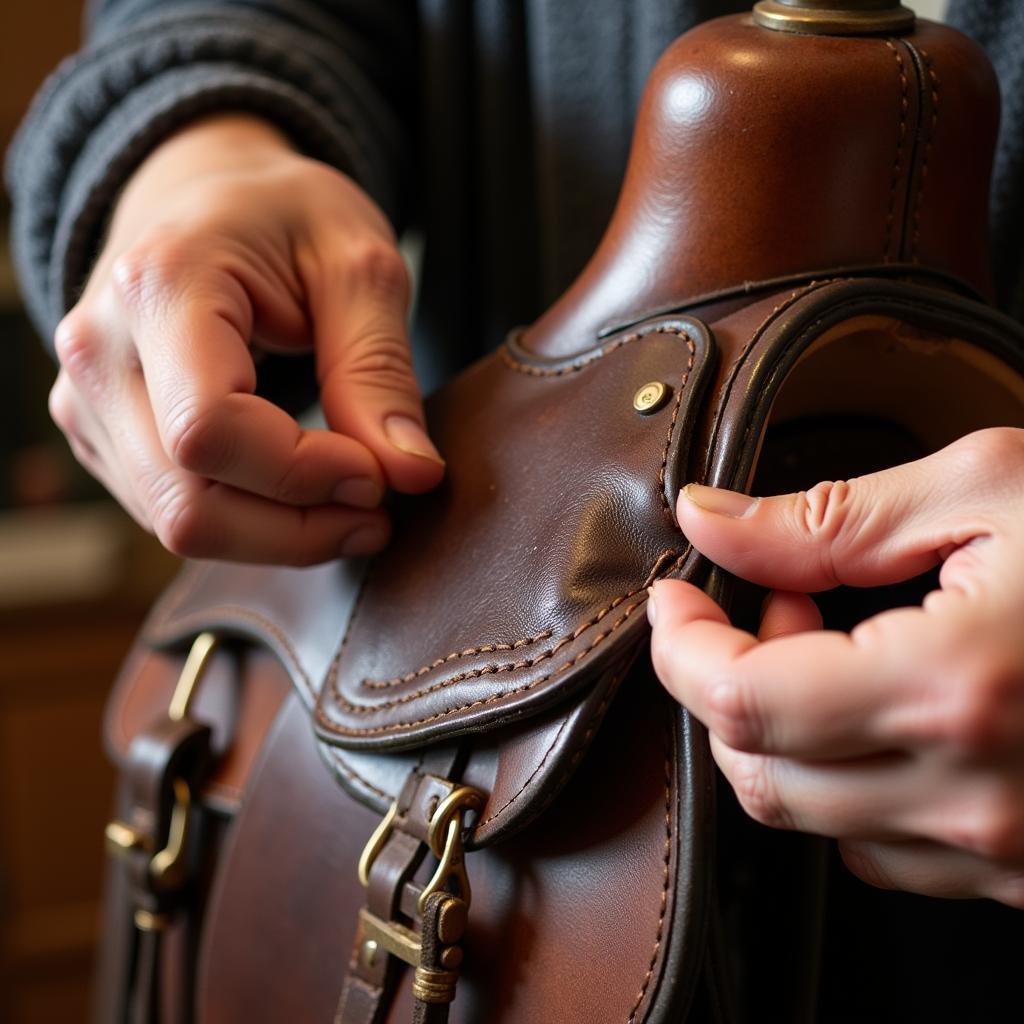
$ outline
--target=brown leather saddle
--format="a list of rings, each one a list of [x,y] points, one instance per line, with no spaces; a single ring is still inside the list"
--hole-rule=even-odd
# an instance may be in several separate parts
[[[669,576],[701,583],[742,621],[744,592],[690,548],[672,514],[678,487],[692,479],[737,489],[782,490],[904,462],[984,426],[1024,425],[1024,330],[987,305],[987,182],[997,119],[996,82],[982,54],[961,35],[880,3],[849,4],[847,21],[817,3],[784,2],[706,24],[676,41],[650,79],[622,197],[604,241],[580,279],[549,312],[428,400],[431,431],[450,468],[437,492],[395,503],[395,541],[378,559],[298,570],[191,564],[154,610],[110,700],[106,739],[123,775],[113,845],[99,1015],[105,1021],[374,1021],[655,1022],[729,1019],[730,953],[716,882],[714,771],[703,729],[663,693],[650,672],[644,604],[650,583]]]

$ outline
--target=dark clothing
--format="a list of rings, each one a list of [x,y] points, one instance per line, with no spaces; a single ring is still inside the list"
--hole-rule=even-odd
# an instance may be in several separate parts
[[[750,0],[223,0],[99,0],[91,5],[87,47],[54,74],[36,100],[8,160],[7,177],[14,204],[14,248],[22,286],[34,320],[45,338],[74,301],[96,253],[113,200],[135,166],[168,132],[206,112],[247,109],[277,123],[303,150],[348,172],[379,202],[398,227],[419,226],[427,237],[418,338],[444,365],[434,367],[434,379],[495,344],[510,326],[533,319],[579,272],[607,224],[622,176],[640,92],[655,59],[674,37],[706,17],[750,9]],[[876,893],[840,872],[837,876],[852,895],[829,904],[821,1020],[1015,1020],[993,979],[1011,979],[1017,947],[998,939],[1019,920],[1003,907],[958,904]],[[1024,83],[1024,5],[1017,0],[954,0],[949,17],[988,47],[1004,87],[1005,110],[994,188],[994,237],[1001,302],[1015,315],[1024,317],[1024,249],[1018,240],[1024,215]],[[766,906],[776,893],[752,881],[740,902],[762,937],[747,959],[745,991],[768,996],[797,953],[783,927],[793,908]],[[762,1012],[750,1019],[797,1019]],[[779,866],[798,863],[786,853]]]
[[[248,109],[278,123],[301,149],[352,174],[398,224],[422,226],[428,240],[419,337],[451,369],[496,343],[510,325],[533,319],[571,281],[593,250],[610,215],[628,152],[634,116],[647,73],[671,39],[706,17],[749,9],[751,0],[339,0],[219,0],[92,0],[88,16],[88,46],[54,73],[30,112],[8,162],[8,182],[14,201],[14,246],[21,283],[34,319],[45,338],[74,300],[98,247],[111,202],[134,167],[162,136],[206,111]],[[1024,80],[1017,41],[1024,41],[1024,7],[1011,0],[954,0],[952,16],[989,46],[1007,91],[1005,129],[996,180],[996,247],[1002,299],[1014,313],[1024,314],[1022,259],[1016,226],[1024,219],[1024,198],[1016,185],[1024,158]]]

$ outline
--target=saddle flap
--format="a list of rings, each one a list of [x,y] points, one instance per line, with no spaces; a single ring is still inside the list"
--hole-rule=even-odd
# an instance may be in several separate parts
[[[372,563],[314,709],[317,732],[325,742],[351,749],[403,749],[501,726],[541,712],[604,676],[642,636],[646,588],[685,558],[687,545],[674,520],[672,504],[713,345],[707,329],[696,319],[659,320],[604,339],[602,344],[571,359],[547,360],[522,351],[514,341],[470,369],[428,403],[431,434],[448,460],[447,478],[434,493],[396,504],[394,543]]]

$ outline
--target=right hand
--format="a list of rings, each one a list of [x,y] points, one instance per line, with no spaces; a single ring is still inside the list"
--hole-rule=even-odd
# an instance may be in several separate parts
[[[105,244],[81,298],[60,324],[54,337],[60,370],[50,398],[51,413],[83,465],[104,484],[132,516],[173,552],[188,557],[299,565],[378,551],[388,540],[388,518],[379,505],[388,486],[411,494],[431,489],[441,480],[445,465],[427,436],[405,331],[410,282],[388,222],[373,202],[346,175],[295,152],[272,126],[244,115],[226,115],[196,123],[162,143],[133,175],[118,201]],[[313,349],[327,430],[303,430],[287,412],[254,394],[258,351],[298,352]]]

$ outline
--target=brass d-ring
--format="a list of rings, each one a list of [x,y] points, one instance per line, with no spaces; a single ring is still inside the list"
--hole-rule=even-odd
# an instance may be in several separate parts
[[[484,795],[480,790],[470,786],[459,786],[440,802],[430,819],[428,829],[428,843],[435,856],[441,860],[448,845],[448,824],[458,815],[467,810],[479,811],[483,807]]]

